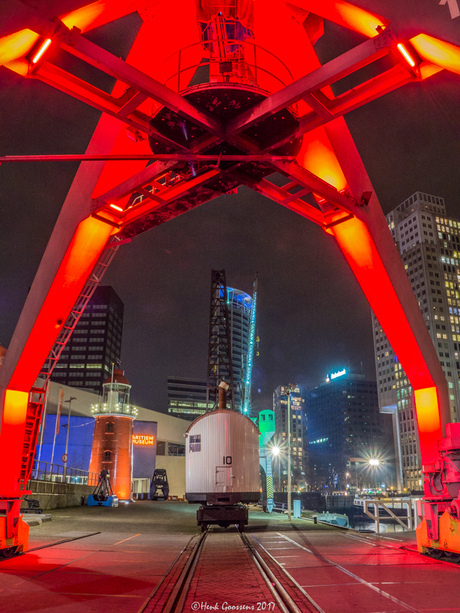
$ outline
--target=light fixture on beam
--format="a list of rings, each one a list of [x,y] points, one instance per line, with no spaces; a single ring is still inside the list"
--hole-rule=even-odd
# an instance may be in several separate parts
[[[37,64],[37,63],[48,48],[52,42],[50,38],[47,38],[41,45],[35,55],[32,59],[32,64]]]
[[[110,207],[120,212],[124,212],[124,209],[120,207],[119,206],[114,204],[110,204]]]
[[[416,61],[409,51],[407,47],[401,43],[397,43],[397,47],[399,51],[411,68],[415,67],[417,62]]]

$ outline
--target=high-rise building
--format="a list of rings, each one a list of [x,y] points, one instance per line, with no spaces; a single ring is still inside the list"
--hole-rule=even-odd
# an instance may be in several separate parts
[[[244,391],[249,389],[251,384],[252,356],[255,342],[254,330],[255,314],[253,310],[253,298],[248,294],[240,290],[228,287],[226,300],[229,320],[234,387],[235,410],[243,411]],[[213,403],[207,403],[206,380],[171,376],[168,379],[168,413],[192,420],[213,407]]]
[[[248,294],[240,290],[228,287],[227,290],[227,302],[230,324],[230,328],[232,359],[233,373],[235,388],[234,392],[235,404],[235,409],[241,411],[243,407],[243,400],[242,395],[245,388],[245,380],[247,369],[252,367],[252,363],[248,360],[250,348],[251,320],[253,301],[252,297]]]
[[[390,417],[379,413],[379,409],[376,382],[366,380],[364,375],[349,373],[346,368],[326,376],[326,382],[306,393],[306,412],[308,427],[308,446],[309,470],[312,487],[319,488],[327,486],[333,489],[345,490],[347,485],[357,481],[357,475],[350,475],[350,465],[362,462],[364,464],[370,460],[379,460],[382,464],[382,479],[390,477],[392,470],[393,454]],[[383,461],[387,464],[384,470]],[[364,485],[357,482],[353,485]]]
[[[305,390],[297,385],[291,393],[291,470],[293,487],[304,485],[309,478],[307,472],[307,423],[305,413]],[[273,396],[273,408],[275,415],[275,434],[272,441],[281,449],[280,457],[281,475],[275,476],[275,486],[280,485],[284,491],[287,484],[287,457],[286,453],[288,437],[288,395],[285,386],[278,386],[275,390]]]
[[[213,403],[207,403],[207,382],[204,378],[203,380],[189,378],[177,377],[168,377],[168,412],[179,417],[192,421],[206,412],[208,407],[212,409]]]
[[[460,348],[460,295],[459,291],[460,269],[460,221],[447,217],[443,198],[423,193],[416,192],[387,215],[387,220],[430,334],[448,383],[452,422],[457,421],[460,402],[459,378],[460,374],[459,352]],[[375,316],[373,316],[374,344],[380,411],[392,414],[399,487],[414,490],[422,490],[422,479],[418,435],[412,389],[402,368]]]
[[[111,286],[98,286],[79,320],[67,344],[64,348],[51,376],[53,381],[74,387],[82,387],[101,392],[103,384],[112,370],[112,364],[116,368],[120,361],[121,353],[123,318],[124,304]]]

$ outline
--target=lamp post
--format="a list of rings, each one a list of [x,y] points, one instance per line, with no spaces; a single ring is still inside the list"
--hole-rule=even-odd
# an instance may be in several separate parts
[[[297,385],[291,384],[285,385],[285,390],[287,393],[288,398],[287,417],[288,426],[287,431],[287,439],[288,437],[287,446],[288,460],[287,464],[288,470],[287,495],[288,521],[291,521],[291,394],[295,389]]]
[[[66,481],[67,470],[68,450],[69,436],[70,426],[71,404],[73,400],[77,400],[76,399],[75,397],[71,397],[67,400],[63,402],[69,403],[68,418],[67,424],[66,443],[65,452],[64,473],[63,475],[64,479],[64,484]]]
[[[280,453],[281,451],[279,446],[276,445],[271,447],[271,454],[273,458],[277,458],[278,468],[278,490],[282,489],[281,488],[280,483]]]
[[[371,468],[371,472],[373,479],[374,484],[374,488],[378,488],[377,478],[377,474],[378,468],[381,464],[379,459],[375,458],[368,459],[368,463]]]

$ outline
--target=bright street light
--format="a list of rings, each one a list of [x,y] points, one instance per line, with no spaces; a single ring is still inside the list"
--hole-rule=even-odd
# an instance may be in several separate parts
[[[368,462],[370,466],[379,466],[380,464],[380,460],[378,459],[371,458]]]
[[[280,447],[276,446],[273,446],[271,449],[271,454],[274,456],[278,456],[280,453]]]
[[[287,437],[288,471],[287,493],[288,521],[291,522],[291,453],[291,394],[296,388],[296,384],[289,384],[284,387],[284,391],[287,395]]]

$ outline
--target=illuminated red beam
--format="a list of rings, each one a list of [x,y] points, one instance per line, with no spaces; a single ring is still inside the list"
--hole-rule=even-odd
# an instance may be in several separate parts
[[[286,208],[317,224],[323,228],[325,225],[325,219],[323,213],[308,203],[297,198],[287,201],[287,194],[286,190],[275,185],[268,180],[264,180],[254,183],[243,179],[242,182],[253,190],[262,194]]]
[[[154,198],[148,199],[151,195],[148,191],[146,197],[142,202],[125,212],[122,223],[126,225],[149,214],[152,210],[172,203],[179,198],[182,197],[199,185],[205,183],[220,174],[220,170],[214,169],[196,177],[194,177],[187,181],[182,181],[175,185],[169,188],[165,188],[165,194],[160,194],[161,200]]]
[[[60,15],[61,21],[69,28],[78,27],[81,31],[85,32],[120,18],[139,9],[143,8],[143,2],[127,2],[123,0],[98,0],[64,15]],[[15,70],[15,62],[29,53],[38,40],[40,35],[49,37],[56,28],[56,24],[46,21],[37,14],[37,18],[32,22],[29,29],[23,29],[0,38],[0,64]]]
[[[8,385],[8,389],[12,390],[28,392],[33,385],[36,377],[47,357],[50,349],[59,334],[89,275],[113,231],[113,227],[92,218],[88,218],[79,224],[69,247],[63,259],[36,320]]]
[[[232,161],[236,162],[241,161],[252,162],[291,161],[295,160],[295,156],[279,156],[268,154],[213,155],[187,154],[181,154],[176,154],[69,154],[43,155],[7,156],[0,156],[0,163],[31,162],[74,161],[121,161],[144,160],[174,161],[181,162],[185,161],[193,162]]]
[[[296,132],[272,145],[262,152],[268,152],[281,146],[293,138],[299,138],[317,128],[364,105],[389,93],[415,79],[414,75],[400,63],[389,70],[331,100],[324,101],[325,107],[329,115],[323,114],[309,113],[299,118],[300,124]],[[316,95],[322,92],[314,92]]]
[[[128,114],[124,113],[125,105],[117,98],[99,89],[71,74],[45,61],[37,70],[33,72],[30,76],[43,82],[77,99],[122,121],[142,133],[154,136],[157,140],[174,149],[187,151],[187,149],[158,132],[149,123],[149,117],[137,109]]]
[[[294,104],[309,94],[321,89],[335,82],[386,55],[390,52],[390,47],[382,45],[377,45],[375,39],[365,42],[313,71],[270,96],[248,111],[241,114],[233,121],[229,123],[226,131],[230,135],[243,131],[254,124],[281,110]]]
[[[324,18],[337,24],[353,30],[369,37],[375,37],[377,34],[377,28],[387,26],[390,22],[383,17],[342,0],[296,0],[295,5]]]
[[[219,135],[221,128],[219,124],[213,117],[196,108],[182,96],[123,60],[81,36],[77,36],[72,43],[57,41],[60,46],[65,50],[100,70],[153,99],[160,104],[188,119],[213,134]]]
[[[356,218],[337,225],[331,230],[355,275],[375,314],[408,377],[415,392],[418,424],[422,458],[423,463],[432,463],[438,456],[437,441],[443,437],[436,388],[422,352],[412,330],[406,315],[368,229],[363,222]]]
[[[460,75],[460,47],[446,42],[430,36],[426,34],[421,34],[411,39],[412,45],[420,57],[425,60],[442,68]]]

